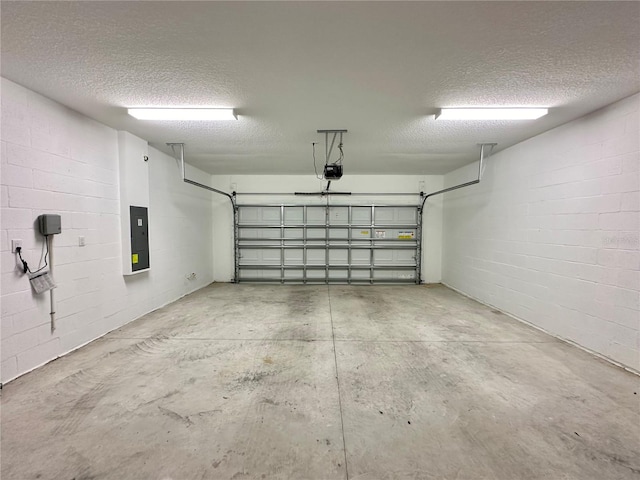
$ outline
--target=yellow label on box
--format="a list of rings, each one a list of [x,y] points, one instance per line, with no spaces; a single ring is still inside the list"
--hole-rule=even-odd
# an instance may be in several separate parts
[[[138,254],[132,254],[132,264],[137,264],[139,260],[139,258]]]

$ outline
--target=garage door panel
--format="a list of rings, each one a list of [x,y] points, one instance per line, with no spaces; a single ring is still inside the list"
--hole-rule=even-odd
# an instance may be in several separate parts
[[[325,207],[307,207],[307,224],[312,225],[325,225],[326,221],[326,216]]]
[[[393,209],[386,208],[382,208],[378,207],[380,208],[375,209],[374,218],[376,224],[388,224],[393,223],[394,216],[393,213]]]
[[[284,238],[298,240],[302,238],[304,233],[304,229],[292,228],[287,228],[289,229],[284,229],[283,236]]]
[[[412,250],[378,250],[374,251],[374,265],[395,265],[399,264],[406,265],[413,265],[415,262],[415,252]]]
[[[349,231],[349,229],[335,228],[333,228],[329,230],[329,238],[332,239],[348,239]]]
[[[360,249],[362,250],[351,250],[351,261],[352,265],[370,265],[371,261],[371,250]]]
[[[236,244],[238,259],[238,281],[249,281],[335,283],[382,283],[386,282],[415,283],[419,266],[416,262],[419,255],[419,214],[416,206],[345,206],[257,205],[245,206],[241,205],[238,209],[237,239]]]
[[[349,275],[349,273],[348,269],[332,269],[334,270],[329,270],[328,274],[328,278],[330,279],[337,280],[347,280]]]
[[[240,271],[239,280],[251,281],[260,280],[269,280],[276,281],[280,279],[281,270],[274,270],[244,269]]]
[[[384,270],[374,271],[374,281],[385,281],[394,282],[411,281],[415,279],[415,272],[410,270],[402,270]]]
[[[260,234],[258,233],[260,229],[250,228],[243,228],[239,233],[240,238],[258,238]]]
[[[371,229],[365,229],[356,227],[351,229],[351,238],[354,239],[368,239],[372,238],[371,235]]]
[[[351,273],[351,279],[353,280],[366,281],[370,281],[370,270],[352,270]]]
[[[341,250],[343,249],[333,249],[329,251],[329,265],[347,265],[348,261],[348,249]]]
[[[240,232],[240,239],[250,239],[255,238],[262,239],[279,238],[279,230],[270,228],[250,228],[246,229],[244,227]]]
[[[323,270],[307,270],[307,279],[324,279],[325,277],[325,271]]]
[[[326,254],[324,249],[320,250],[321,249],[307,250],[307,265],[326,265]]]
[[[272,265],[279,265],[281,262],[281,254],[279,249],[258,249],[246,248],[248,249],[243,249],[240,258],[240,265],[258,265],[262,264],[271,266]]]
[[[241,269],[239,272],[239,276],[238,281],[243,281],[243,280],[260,278],[259,275],[261,274],[257,271],[259,270],[251,269]]]
[[[288,280],[302,280],[303,278],[303,269],[288,269],[284,271],[284,278]]]
[[[405,241],[409,240],[415,240],[416,236],[416,229],[404,228],[402,229],[391,229],[387,230],[389,239]]]
[[[380,250],[378,251],[374,251],[373,255],[374,259],[374,265],[388,265],[393,263],[393,252],[390,250]]]
[[[284,251],[284,265],[303,265],[303,249],[288,249]]]
[[[288,206],[284,208],[284,225],[302,225],[304,218],[304,211],[303,207],[294,207]]]
[[[243,249],[240,258],[240,265],[252,265],[261,263],[262,257],[261,259],[260,250],[254,249]]]
[[[238,214],[240,223],[250,224],[253,223],[258,223],[259,213],[259,207],[246,207],[239,210]]]
[[[348,207],[344,206],[338,207],[329,207],[329,225],[349,225],[348,212]]]
[[[361,225],[371,225],[371,207],[352,207],[352,224]]]
[[[263,206],[265,207],[248,207],[239,209],[239,220],[241,223],[256,224],[269,224],[267,225],[275,224],[280,225],[281,209],[280,207]]]
[[[261,209],[261,215],[259,215],[259,223],[264,223],[271,224],[275,223],[279,224],[281,219],[281,207],[264,207]]]
[[[376,207],[374,217],[376,224],[415,224],[417,220],[417,209],[413,207]]]
[[[309,229],[307,229],[307,239],[320,239],[324,240],[326,238],[326,234],[325,229],[313,228]]]
[[[397,208],[396,213],[397,221],[400,223],[407,223],[411,224],[416,223],[417,219],[417,209]]]

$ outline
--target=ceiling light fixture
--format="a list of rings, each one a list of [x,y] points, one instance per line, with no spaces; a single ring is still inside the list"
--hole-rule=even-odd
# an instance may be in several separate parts
[[[140,120],[170,120],[184,121],[193,120],[197,121],[216,120],[237,120],[237,116],[232,108],[128,108],[128,114]]]
[[[442,108],[439,113],[435,115],[435,119],[450,120],[530,120],[540,118],[548,113],[548,108]]]

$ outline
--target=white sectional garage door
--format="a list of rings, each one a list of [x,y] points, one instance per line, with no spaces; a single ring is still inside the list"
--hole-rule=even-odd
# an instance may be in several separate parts
[[[370,205],[336,206],[304,205],[238,205],[236,236],[237,277],[239,282],[320,283],[419,283],[420,261],[420,219],[417,206],[386,206]]]

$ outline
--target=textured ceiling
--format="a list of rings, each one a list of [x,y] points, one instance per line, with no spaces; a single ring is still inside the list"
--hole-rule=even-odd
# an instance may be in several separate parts
[[[440,174],[477,159],[478,142],[498,142],[499,150],[580,116],[640,90],[640,3],[636,2],[44,2],[1,1],[2,75],[117,129],[127,130],[166,150],[164,142],[186,142],[188,161],[213,173],[312,173],[311,141],[319,141],[318,159],[324,159],[324,140],[315,130],[345,128],[345,174]],[[433,113],[441,106],[551,106],[551,114],[538,120],[514,122],[448,122],[434,120]],[[240,117],[234,122],[143,122],[127,117],[125,106],[185,106],[237,107]]]

